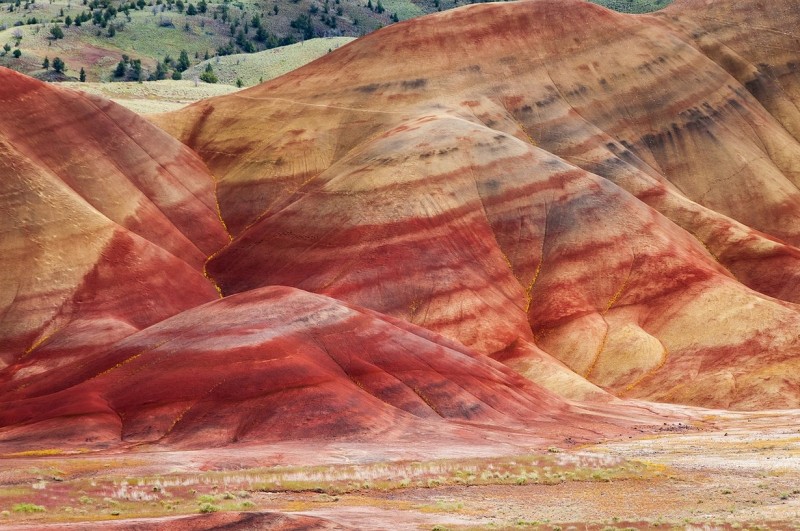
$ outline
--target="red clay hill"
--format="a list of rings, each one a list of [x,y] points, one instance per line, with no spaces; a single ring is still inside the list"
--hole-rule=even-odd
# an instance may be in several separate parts
[[[415,433],[469,440],[488,430],[528,432],[539,440],[596,438],[598,433],[615,432],[635,419],[653,420],[653,416],[630,407],[626,421],[605,419],[609,413],[590,413],[520,376],[507,366],[426,329],[331,298],[284,286],[265,287],[219,300],[218,288],[203,269],[208,256],[230,241],[215,200],[213,179],[202,161],[185,146],[136,115],[112,103],[36,81],[8,70],[0,70],[0,100],[5,111],[0,122],[3,177],[3,268],[0,393],[0,447],[11,450],[49,445],[105,448],[125,444],[157,443],[196,448],[240,442],[371,437],[386,440]]]
[[[6,403],[0,414],[0,426],[15,426],[0,433],[0,439],[17,444],[86,444],[113,444],[121,438],[128,442],[161,442],[183,447],[202,447],[238,442],[267,442],[291,439],[370,438],[382,440],[418,430],[448,432],[441,420],[474,423],[489,429],[512,429],[575,439],[592,435],[590,430],[607,423],[584,413],[528,381],[504,365],[414,325],[293,288],[277,286],[248,291],[189,310],[109,346],[103,354],[81,364],[62,391]],[[35,381],[39,392],[44,382]]]
[[[483,430],[510,430],[551,437],[595,437],[644,418],[620,397],[740,409],[800,407],[800,124],[797,44],[791,30],[800,23],[800,11],[791,0],[778,0],[767,11],[756,2],[680,2],[658,15],[627,16],[578,0],[480,4],[392,25],[274,81],[155,119],[160,128],[111,103],[0,70],[0,185],[3,283],[0,289],[0,440],[4,445],[158,443],[188,447],[303,438],[389,438],[411,433],[444,433],[468,439]],[[754,22],[762,31],[736,31]],[[584,407],[571,400],[606,404]]]
[[[207,268],[226,295],[275,284],[294,286],[354,303],[430,329],[507,364],[558,393],[579,398],[595,396],[595,389],[577,384],[576,375],[621,397],[748,409],[800,406],[800,276],[800,163],[797,41],[791,30],[800,22],[796,2],[781,0],[765,8],[759,2],[678,2],[668,11],[649,16],[626,16],[583,1],[540,0],[470,6],[386,27],[282,78],[229,96],[210,99],[156,121],[200,154],[218,180],[219,207],[235,239],[211,258]],[[756,20],[759,31],[736,31]]]

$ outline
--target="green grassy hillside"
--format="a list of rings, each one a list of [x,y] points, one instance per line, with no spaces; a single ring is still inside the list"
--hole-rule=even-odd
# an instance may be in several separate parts
[[[644,13],[656,11],[664,8],[672,2],[672,0],[592,0],[593,2],[617,11],[629,13]]]
[[[249,54],[238,54],[212,58],[188,69],[183,74],[183,79],[190,79],[199,78],[210,64],[220,84],[236,85],[238,80],[245,87],[274,78],[300,67],[353,40],[353,37],[332,37],[330,38],[319,38],[260,52]]]

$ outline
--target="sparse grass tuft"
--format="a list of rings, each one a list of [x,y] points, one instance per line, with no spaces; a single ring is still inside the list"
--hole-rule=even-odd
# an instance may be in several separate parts
[[[13,506],[12,509],[14,512],[21,513],[34,513],[45,512],[46,510],[45,506],[38,505],[31,503],[18,503]]]
[[[214,504],[205,503],[200,506],[199,512],[202,513],[211,513],[216,512],[220,510],[218,506],[212,505]]]

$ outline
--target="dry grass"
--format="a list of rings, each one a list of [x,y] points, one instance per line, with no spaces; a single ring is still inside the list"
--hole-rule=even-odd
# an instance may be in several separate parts
[[[153,517],[202,512],[266,508],[252,494],[267,493],[286,497],[278,508],[284,510],[299,510],[315,504],[337,502],[340,495],[351,492],[354,502],[378,492],[382,493],[411,488],[433,489],[446,486],[555,484],[572,481],[606,482],[620,479],[648,477],[661,474],[657,467],[587,454],[547,454],[519,456],[512,458],[483,458],[388,462],[355,465],[301,466],[147,475],[134,475],[130,467],[108,468],[109,461],[86,458],[42,458],[36,467],[29,466],[38,459],[24,459],[8,469],[14,472],[15,484],[0,488],[0,510],[11,510],[16,504],[42,504],[47,512],[10,511],[7,517],[15,521],[70,522],[116,518]],[[425,512],[453,512],[461,509],[457,504],[415,504],[413,508]]]
[[[180,81],[164,80],[165,81],[141,82],[90,83],[68,82],[60,83],[65,87],[105,97],[140,114],[148,114],[173,111],[199,100],[211,97],[223,95],[238,91],[236,87],[228,85],[199,83],[184,80]]]

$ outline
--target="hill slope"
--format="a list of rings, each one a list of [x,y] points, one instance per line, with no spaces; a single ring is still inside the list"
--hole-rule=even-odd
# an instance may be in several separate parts
[[[183,313],[108,347],[105,354],[83,364],[72,376],[73,387],[37,398],[6,402],[0,415],[0,426],[19,426],[0,432],[0,440],[17,444],[32,440],[45,445],[48,440],[79,443],[92,442],[163,442],[193,447],[206,447],[229,443],[364,436],[380,437],[412,431],[416,424],[440,424],[438,430],[449,430],[443,420],[458,420],[521,430],[527,425],[542,433],[580,436],[580,424],[590,425],[590,417],[571,411],[564,402],[525,381],[509,369],[424,330],[323,297],[290,288],[270,287],[226,298]]]
[[[581,1],[539,1],[466,7],[385,28],[277,80],[230,96],[204,101],[158,122],[199,153],[220,180],[218,192],[222,213],[236,239],[210,260],[209,269],[227,294],[272,284],[291,285],[350,301],[426,327],[506,362],[555,390],[570,393],[573,385],[553,356],[579,375],[619,395],[711,406],[750,408],[799,406],[798,363],[800,224],[800,145],[792,132],[798,123],[789,112],[773,117],[770,100],[793,97],[734,77],[697,43],[688,27],[705,23],[689,4],[654,17],[626,16]],[[754,2],[746,2],[723,25],[750,17],[771,18]],[[787,27],[800,19],[796,8],[787,0],[775,6]],[[769,38],[791,51],[791,33],[777,27]],[[742,49],[758,49],[752,33],[738,32]],[[754,63],[749,73],[769,79],[772,74]]]
[[[91,355],[95,349],[177,313],[217,297],[215,288],[202,274],[205,258],[229,240],[217,215],[212,179],[203,163],[185,147],[133,113],[107,101],[52,87],[5,69],[0,69],[0,103],[4,109],[0,122],[0,192],[4,214],[0,223],[0,264],[5,276],[0,291],[0,384],[15,387],[24,374],[46,378],[47,373]]]

